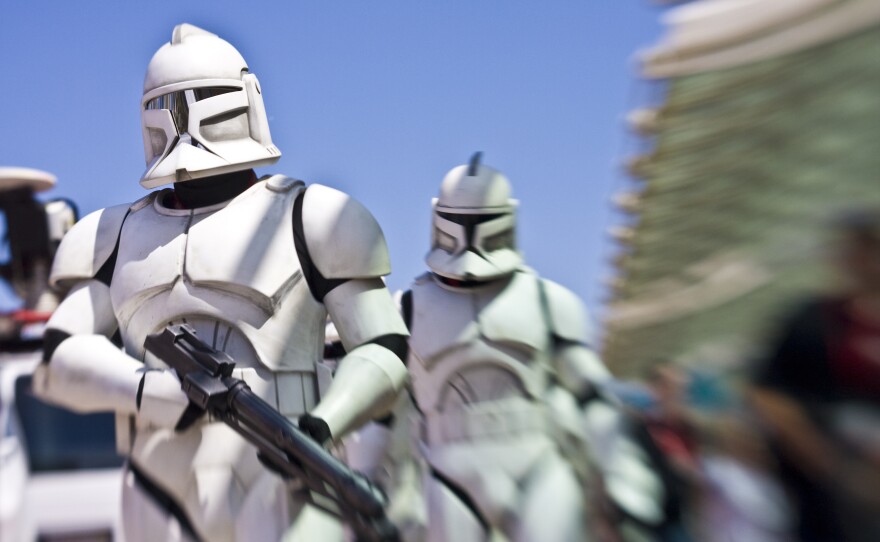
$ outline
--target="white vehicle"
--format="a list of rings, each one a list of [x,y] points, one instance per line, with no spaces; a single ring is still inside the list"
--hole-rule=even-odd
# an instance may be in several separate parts
[[[113,428],[114,416],[106,414],[81,415],[43,403],[30,393],[31,374],[40,360],[40,350],[28,352],[0,354],[0,539],[4,542],[109,541],[122,539],[116,534],[120,507],[121,470],[122,458],[116,454]]]

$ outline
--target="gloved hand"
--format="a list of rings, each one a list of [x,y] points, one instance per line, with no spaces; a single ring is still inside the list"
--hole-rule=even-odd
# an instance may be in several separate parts
[[[323,419],[315,417],[306,412],[299,419],[299,425],[300,429],[314,439],[315,441],[324,446],[330,442],[332,438],[331,432],[328,424]]]
[[[138,419],[156,427],[173,428],[178,431],[185,430],[204,414],[202,410],[190,402],[186,395],[182,390],[180,381],[175,371],[154,369],[144,371],[137,397]]]

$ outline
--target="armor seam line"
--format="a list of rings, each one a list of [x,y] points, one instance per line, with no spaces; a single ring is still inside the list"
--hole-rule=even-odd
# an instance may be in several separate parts
[[[144,387],[145,383],[146,371],[145,371],[140,378],[136,395],[136,407],[137,411],[140,411],[143,397]]]
[[[127,467],[132,474],[135,482],[151,499],[155,504],[169,513],[175,518],[183,531],[187,535],[197,542],[203,542],[203,539],[199,536],[185,510],[175,499],[158,485],[148,478],[146,474],[137,466],[133,462],[129,461]]]
[[[462,504],[472,512],[475,518],[481,525],[487,534],[491,531],[490,525],[477,506],[475,501],[456,483],[431,466],[430,471],[432,477],[453,493],[458,500]]]
[[[182,278],[186,280],[188,279],[186,272],[187,272],[187,258],[189,239],[189,233],[194,217],[194,211],[190,210],[183,233],[185,237],[182,249],[181,261],[179,269],[179,273]]]
[[[278,371],[273,374],[274,392],[275,400],[275,404],[279,411],[281,411],[280,398],[281,395],[279,389],[280,388],[279,383],[279,377],[280,375]],[[243,378],[243,373],[242,376]]]
[[[125,222],[131,212],[131,207],[126,212],[120,224],[115,243],[114,248],[107,260],[103,263],[101,267],[95,275],[95,279],[109,287],[111,284],[118,256],[122,230],[123,230]]]

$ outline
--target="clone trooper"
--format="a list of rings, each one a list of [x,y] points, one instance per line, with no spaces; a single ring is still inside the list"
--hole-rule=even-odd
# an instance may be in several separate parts
[[[423,484],[428,519],[427,540],[434,541],[532,540],[551,541],[592,540],[599,529],[586,512],[593,499],[589,486],[588,452],[595,462],[598,452],[571,445],[571,440],[586,443],[585,427],[592,428],[593,435],[629,458],[628,465],[616,464],[608,471],[623,470],[625,491],[635,492],[635,505],[651,510],[653,497],[642,498],[641,493],[658,489],[637,450],[626,450],[614,432],[620,414],[600,389],[610,375],[590,347],[586,314],[579,299],[564,287],[541,278],[525,267],[516,245],[516,208],[507,178],[497,170],[479,163],[479,153],[468,163],[448,172],[433,203],[432,247],[426,259],[430,272],[419,277],[401,299],[402,312],[412,334],[408,356],[412,396],[423,419],[422,452],[428,468]]]
[[[192,25],[181,24],[148,64],[141,107],[146,168],[140,181],[146,189],[173,183],[173,188],[153,192],[134,203],[106,208],[87,216],[66,235],[52,268],[51,284],[69,293],[49,322],[44,360],[34,384],[41,396],[80,412],[116,411],[118,443],[129,456],[123,491],[123,522],[127,540],[278,540],[286,536],[300,540],[335,540],[343,535],[338,521],[291,497],[283,480],[260,465],[254,449],[225,425],[207,417],[194,417],[175,373],[144,352],[144,338],[170,324],[189,323],[203,340],[236,360],[235,375],[321,442],[336,441],[363,422],[387,414],[406,379],[405,356],[407,331],[381,278],[391,271],[383,232],[366,208],[342,192],[278,175],[258,180],[251,168],[275,162],[281,154],[271,140],[259,82],[237,50],[225,40]],[[331,314],[347,352],[331,382],[331,373],[321,365],[325,318]]]

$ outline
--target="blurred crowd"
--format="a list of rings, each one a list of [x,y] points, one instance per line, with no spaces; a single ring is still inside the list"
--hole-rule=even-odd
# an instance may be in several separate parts
[[[775,330],[762,355],[746,364],[745,372],[734,377],[711,375],[660,359],[643,378],[650,399],[632,407],[664,458],[663,464],[678,493],[678,523],[664,535],[669,541],[880,541],[880,269],[880,211],[862,210],[841,215],[833,225],[833,240],[827,258],[835,279],[825,292],[803,299],[786,310],[787,317],[767,324]]]

